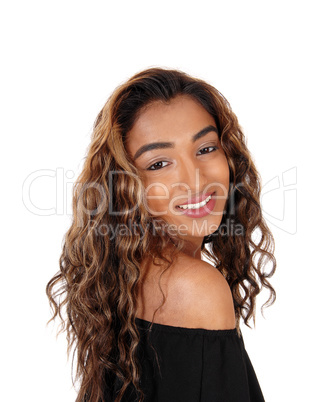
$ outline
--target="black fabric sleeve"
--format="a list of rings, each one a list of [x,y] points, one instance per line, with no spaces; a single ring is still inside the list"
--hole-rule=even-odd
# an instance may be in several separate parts
[[[236,330],[211,330],[176,327],[154,323],[150,333],[149,330],[150,322],[140,319],[136,319],[141,338],[138,351],[138,356],[142,372],[140,385],[145,397],[144,402],[264,402],[264,398],[251,362],[245,348],[243,340],[238,334]],[[122,402],[133,402],[138,401],[137,394],[130,387]]]

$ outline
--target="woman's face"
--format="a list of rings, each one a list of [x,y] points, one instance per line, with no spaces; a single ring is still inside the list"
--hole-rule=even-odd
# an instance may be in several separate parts
[[[142,177],[146,192],[147,208],[151,215],[160,217],[176,230],[180,238],[184,237],[194,244],[201,245],[204,236],[214,232],[220,226],[229,188],[229,169],[226,157],[219,141],[215,120],[200,104],[189,96],[181,95],[171,100],[169,104],[158,101],[145,108],[139,116],[127,137],[126,147]]]

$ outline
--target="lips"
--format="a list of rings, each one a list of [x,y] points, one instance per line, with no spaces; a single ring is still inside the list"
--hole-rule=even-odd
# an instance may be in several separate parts
[[[175,207],[191,205],[200,203],[204,201],[210,196],[214,194],[215,193],[206,193],[195,197],[193,197],[186,202],[181,204],[179,204]]]
[[[198,200],[196,199],[203,200],[198,203],[190,203],[188,202],[183,204],[179,204],[176,208],[181,214],[194,219],[205,217],[210,214],[211,214],[216,204],[216,192],[210,194],[193,198],[190,200]]]

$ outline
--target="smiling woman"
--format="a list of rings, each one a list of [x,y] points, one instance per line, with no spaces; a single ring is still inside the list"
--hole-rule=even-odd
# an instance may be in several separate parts
[[[74,187],[73,222],[66,235],[60,262],[60,270],[47,284],[47,293],[54,312],[52,320],[59,315],[66,330],[70,349],[74,346],[77,354],[77,379],[81,381],[77,401],[147,401],[169,402],[216,401],[239,402],[264,400],[258,381],[244,346],[239,327],[241,317],[246,325],[255,315],[255,299],[264,286],[270,291],[267,305],[275,301],[275,291],[267,280],[275,272],[274,244],[272,236],[263,218],[260,203],[260,181],[236,118],[225,98],[213,87],[180,71],[152,68],[139,73],[116,89],[98,115],[84,167]],[[211,263],[202,260],[204,255]]]
[[[215,120],[198,102],[188,95],[178,95],[167,104],[160,101],[154,102],[141,113],[127,136],[126,146],[142,176],[146,191],[148,208],[151,213],[178,227],[183,224],[184,230],[178,234],[188,240],[188,245],[192,245],[200,254],[203,237],[208,235],[220,225],[229,189],[229,168],[225,154],[221,146]],[[195,249],[190,255],[195,256]]]

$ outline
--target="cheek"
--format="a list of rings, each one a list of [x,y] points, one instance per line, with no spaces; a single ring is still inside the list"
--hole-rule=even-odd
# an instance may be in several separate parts
[[[160,212],[164,212],[168,210],[169,201],[170,199],[168,186],[162,183],[157,182],[153,182],[145,181],[145,196],[149,212],[151,213]]]
[[[225,157],[224,159],[223,166],[220,166],[219,177],[219,188],[218,190],[220,198],[219,201],[220,202],[219,207],[220,210],[224,211],[225,205],[228,197],[229,187],[230,173],[228,163]]]
[[[222,159],[213,169],[214,182],[217,190],[220,195],[227,195],[229,189],[229,185],[230,173],[229,168],[226,157],[222,158]]]
[[[228,163],[226,159],[225,158],[222,174],[222,178],[224,185],[228,192],[229,186],[230,172]]]

